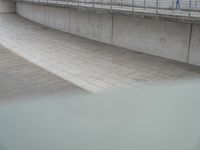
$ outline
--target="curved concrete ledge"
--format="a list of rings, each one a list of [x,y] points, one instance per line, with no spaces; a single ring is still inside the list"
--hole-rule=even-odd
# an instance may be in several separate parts
[[[0,0],[0,13],[6,13],[15,12],[16,8],[15,10],[16,6],[15,8],[15,2],[12,0]]]
[[[163,57],[191,64],[200,65],[200,48],[200,43],[199,34],[200,25],[196,24],[188,23],[184,23],[173,21],[166,21],[153,19],[139,18],[132,16],[126,16],[110,14],[105,14],[88,12],[80,11],[69,8],[65,8],[53,6],[37,5],[29,3],[17,2],[17,13],[22,16],[31,20],[37,22],[46,26],[54,28],[59,30],[77,35],[94,40],[129,49],[149,54]]]

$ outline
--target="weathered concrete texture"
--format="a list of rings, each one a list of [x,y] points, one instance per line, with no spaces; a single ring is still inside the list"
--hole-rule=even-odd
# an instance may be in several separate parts
[[[157,20],[149,19],[144,19],[131,17],[119,16],[115,16],[114,19],[113,40],[113,44],[119,46],[135,50],[146,53],[164,57],[184,62],[187,62],[188,46],[189,42],[190,30],[190,24],[174,22],[161,21]]]
[[[42,6],[38,6],[34,5],[34,7],[32,7],[30,11],[29,9],[27,13],[28,17],[33,17],[30,19],[32,19],[41,24],[44,24],[45,13],[44,12],[44,7]],[[36,13],[31,13],[34,11]]]
[[[83,91],[82,89],[76,86],[69,82],[65,81],[62,79],[48,72],[18,56],[6,49],[0,45],[0,102],[5,101],[17,99],[21,98],[37,96],[53,94],[58,93],[63,93],[78,92]]]
[[[70,13],[70,32],[74,34],[78,35],[91,39],[107,43],[111,44],[112,40],[112,16],[110,15],[100,14],[102,15],[92,13],[80,12],[75,10],[71,10]]]
[[[200,66],[200,25],[193,25],[192,29],[191,42],[190,48],[189,59],[189,63],[192,64]]]
[[[0,13],[4,13],[15,12],[16,8],[15,3],[13,0],[0,0]]]
[[[4,14],[0,16],[0,43],[9,49],[41,67],[61,77],[66,80],[71,82],[91,92],[108,91],[114,88],[121,88],[123,89],[131,86],[136,87],[155,85],[165,81],[176,81],[181,79],[188,80],[200,79],[200,68],[181,63],[167,59],[148,55],[123,48],[113,46],[104,43],[98,42],[49,28],[30,21],[14,14]]]
[[[65,32],[69,32],[70,31],[69,28],[69,11],[68,9],[53,7],[44,7],[45,15],[45,23],[43,23],[47,26],[60,30]]]
[[[19,2],[17,5],[17,11],[20,15],[29,19],[53,28],[63,31],[78,35],[83,37],[102,42],[126,48],[133,50],[176,60],[187,63],[188,57],[188,51],[190,39],[190,30],[191,24],[187,23],[176,22],[141,18],[107,14],[93,13],[75,10],[69,8],[65,8],[50,6],[35,5],[30,3],[24,3]]]
[[[31,20],[33,20],[41,24],[44,24],[45,22],[45,16],[44,18],[45,14],[44,7],[39,5],[32,5],[31,7],[27,7],[28,5],[26,4],[24,5],[19,5],[17,8],[17,12],[22,16]]]
[[[101,15],[83,12],[81,12],[64,8],[62,8],[50,6],[32,5],[27,3],[18,3],[17,6],[17,12],[22,16],[31,20],[35,21],[39,23],[56,29],[74,34],[91,39],[111,44],[112,36],[112,16],[110,15],[101,14]]]

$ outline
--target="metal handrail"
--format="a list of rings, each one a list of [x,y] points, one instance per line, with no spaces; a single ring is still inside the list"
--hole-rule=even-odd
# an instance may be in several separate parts
[[[94,8],[99,8],[106,9],[123,11],[142,12],[159,14],[163,14],[181,16],[191,16],[200,17],[200,1],[196,0],[16,0],[14,1],[26,2],[43,3],[48,4],[67,5],[71,5],[80,7],[85,6],[83,7]]]

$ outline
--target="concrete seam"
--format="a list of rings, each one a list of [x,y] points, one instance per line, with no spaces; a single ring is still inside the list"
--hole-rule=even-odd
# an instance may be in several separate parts
[[[45,6],[43,6],[43,12],[44,10],[43,17],[43,25],[45,25]]]
[[[69,33],[71,33],[71,9],[67,9],[69,10]]]
[[[25,17],[28,18],[28,13],[27,8],[24,8],[25,12]],[[26,3],[25,6],[27,6]],[[23,3],[22,4],[23,6]],[[29,9],[29,11],[30,11],[30,10]]]
[[[192,33],[193,27],[193,23],[191,23],[190,30],[189,40],[188,47],[187,59],[187,63],[189,63],[189,59],[190,53],[191,43]]]
[[[48,9],[45,5],[44,11],[45,15],[44,16],[44,23],[47,27],[48,25],[48,20],[47,22],[48,18],[48,14],[47,9]]]
[[[111,34],[111,45],[113,45],[113,36],[114,28],[113,30],[114,26],[114,15],[112,13],[112,21]]]

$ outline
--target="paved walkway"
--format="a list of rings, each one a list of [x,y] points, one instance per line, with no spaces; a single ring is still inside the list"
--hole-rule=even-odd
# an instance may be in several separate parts
[[[154,85],[166,81],[176,81],[182,79],[192,80],[196,79],[200,79],[200,68],[158,57],[147,55],[129,50],[115,47],[76,36],[51,29],[25,19],[15,14],[2,14],[0,17],[0,43],[9,49],[32,62],[65,79],[79,86],[92,92],[107,91],[108,89],[119,88],[126,88],[130,86],[135,86]]]
[[[81,89],[70,83],[52,74],[41,68],[14,54],[8,50],[1,46],[0,47],[0,102],[11,100],[28,97],[45,95],[63,92],[63,93],[70,92],[76,92],[81,91]]]

